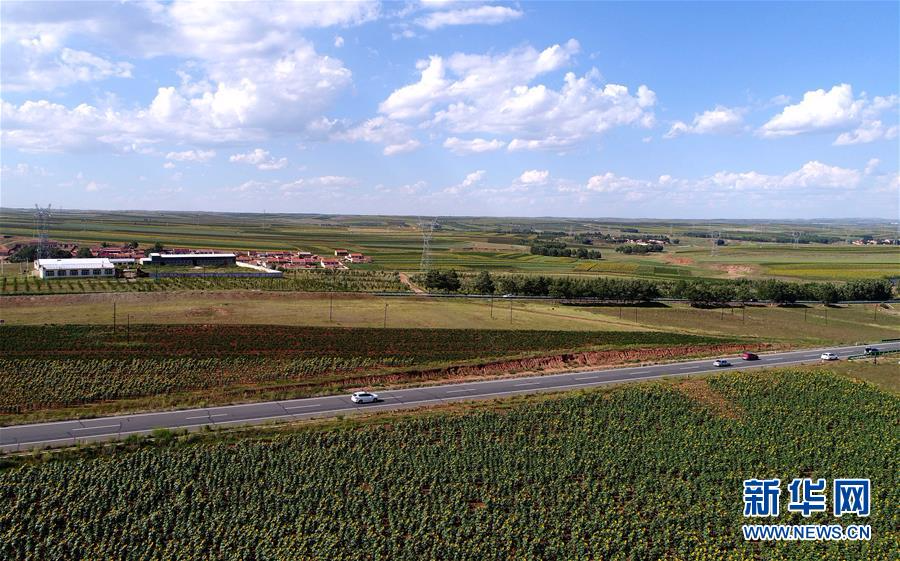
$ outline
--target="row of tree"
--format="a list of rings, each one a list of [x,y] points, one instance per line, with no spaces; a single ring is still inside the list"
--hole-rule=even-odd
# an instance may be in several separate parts
[[[616,247],[615,251],[626,254],[645,254],[653,252],[662,252],[664,249],[664,245],[650,243],[648,244],[627,244]]]
[[[592,298],[614,301],[645,302],[664,297],[690,300],[693,305],[718,305],[735,302],[770,301],[779,304],[788,304],[800,301],[816,301],[826,303],[855,300],[864,301],[883,301],[893,298],[893,287],[889,281],[882,279],[859,280],[846,283],[810,283],[790,282],[772,279],[762,280],[690,280],[666,281],[601,277],[588,279],[568,277],[553,277],[509,274],[493,276],[486,270],[474,276],[461,276],[455,270],[443,271],[432,270],[425,275],[422,282],[429,291],[478,294],[510,294],[520,296],[544,296],[563,299]]]
[[[531,254],[538,255],[560,257],[572,257],[580,259],[601,259],[601,252],[597,250],[590,250],[586,248],[567,248],[564,244],[556,244],[536,244],[531,246],[530,250]],[[558,247],[560,245],[563,247]]]

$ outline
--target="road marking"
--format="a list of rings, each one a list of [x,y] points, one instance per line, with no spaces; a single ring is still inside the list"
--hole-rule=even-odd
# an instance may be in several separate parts
[[[204,416],[200,416],[186,417],[187,420],[204,419],[210,418],[227,416],[229,414],[223,413],[221,414],[212,414]]]
[[[522,386],[531,386],[540,384],[540,382],[535,381],[537,382],[532,382],[515,384],[513,385],[519,387]]]
[[[302,409],[315,407],[319,407],[323,404],[309,404],[311,405],[289,406],[283,406],[284,410]]]
[[[466,388],[468,389],[464,389],[446,390],[445,394],[446,393],[458,393],[476,391],[474,388]]]
[[[679,367],[678,370],[685,370],[697,368],[693,365],[688,365],[690,366]]]
[[[77,431],[92,430],[110,428],[120,428],[120,425],[116,424],[114,425],[106,425],[96,426],[77,428],[73,428],[72,431]]]
[[[578,377],[573,379],[579,381],[584,380],[594,380],[599,378],[599,376],[591,376],[589,377]]]

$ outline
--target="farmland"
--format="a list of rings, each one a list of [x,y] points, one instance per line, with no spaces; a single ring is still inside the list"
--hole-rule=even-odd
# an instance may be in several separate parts
[[[733,339],[649,332],[510,331],[313,328],[278,326],[135,326],[127,335],[105,326],[7,326],[0,344],[0,381],[0,415],[60,410],[77,406],[103,406],[105,411],[148,407],[263,399],[275,393],[297,397],[341,391],[351,387],[409,383],[455,376],[446,366],[584,350],[597,351],[596,360],[614,363],[628,360],[677,357],[714,352],[723,348],[738,348]],[[87,407],[80,414],[96,413],[99,409]]]
[[[594,276],[598,275],[655,279],[714,278],[781,278],[789,280],[849,280],[898,276],[900,246],[849,246],[845,240],[865,236],[896,237],[896,228],[885,222],[770,223],[766,222],[609,221],[574,219],[442,218],[431,242],[433,266],[443,269],[561,275]],[[413,217],[147,212],[109,212],[67,211],[56,214],[49,233],[53,239],[85,244],[136,242],[145,248],[159,241],[168,247],[208,248],[226,250],[305,250],[328,255],[335,248],[346,248],[373,256],[373,263],[353,266],[355,270],[419,271],[423,237]],[[577,236],[595,232],[624,237],[634,232],[680,239],[661,253],[641,255],[617,254],[614,245],[599,239],[591,245],[580,244]],[[538,232],[557,232],[570,247],[601,250],[602,261],[530,254],[529,247],[538,238]],[[26,210],[4,209],[0,213],[0,234],[26,239],[33,234],[32,217]],[[726,245],[713,248],[709,235],[714,231],[729,237]],[[753,239],[790,240],[792,232],[800,232],[802,243],[794,244]],[[833,243],[813,243],[825,239]]]
[[[900,501],[898,475],[900,398],[871,386],[821,372],[783,371],[717,375],[698,381],[648,384],[557,396],[499,401],[409,417],[388,416],[280,431],[256,431],[245,438],[226,436],[192,437],[180,444],[96,452],[101,456],[29,462],[0,474],[0,555],[6,558],[209,558],[459,558],[745,559],[750,558],[837,559],[891,559],[900,536],[890,507]],[[742,518],[741,481],[751,477],[844,477],[850,474],[872,478],[872,542],[747,543],[740,536]],[[830,513],[802,520],[798,514],[783,514],[778,522],[831,524]]]
[[[127,324],[265,324],[333,327],[385,327],[518,330],[609,331],[667,331],[812,345],[872,341],[900,336],[900,309],[894,304],[877,307],[873,305],[842,305],[754,306],[713,309],[693,308],[684,304],[633,306],[567,306],[553,302],[495,299],[400,297],[381,297],[359,294],[266,293],[243,291],[133,294],[93,294],[3,298],[2,317],[7,325],[38,325],[47,323],[109,325],[113,324],[113,302],[120,328]]]

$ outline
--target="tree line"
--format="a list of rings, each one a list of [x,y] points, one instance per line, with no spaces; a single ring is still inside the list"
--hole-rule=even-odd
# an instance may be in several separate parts
[[[482,271],[476,275],[461,275],[454,270],[443,271],[431,270],[419,281],[430,291],[452,293],[483,294],[507,294],[519,296],[541,296],[564,299],[587,298],[626,302],[646,302],[659,298],[685,299],[698,306],[711,306],[737,302],[770,301],[779,304],[788,304],[800,301],[814,301],[828,303],[843,301],[883,301],[893,298],[893,288],[890,282],[884,279],[857,280],[842,284],[825,282],[790,282],[773,279],[759,280],[740,279],[736,280],[682,280],[674,281],[601,277],[588,279],[582,278],[508,274],[494,275],[487,271]]]

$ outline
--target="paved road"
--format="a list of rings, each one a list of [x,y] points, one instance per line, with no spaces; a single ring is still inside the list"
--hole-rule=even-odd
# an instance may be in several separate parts
[[[122,438],[132,434],[145,435],[158,428],[195,430],[207,425],[223,427],[279,421],[329,417],[363,411],[393,410],[458,401],[581,388],[666,377],[708,373],[728,369],[713,367],[709,359],[659,365],[639,366],[560,374],[438,385],[416,388],[379,391],[382,401],[374,404],[358,405],[351,402],[348,395],[342,395],[184,410],[126,415],[5,427],[0,429],[0,451],[12,451]],[[761,355],[760,361],[744,362],[736,357],[727,357],[737,368],[744,369],[819,362],[821,352],[828,350],[843,358],[849,355],[862,353],[864,346],[847,346],[822,349],[811,349]],[[881,350],[900,350],[900,342],[874,344]]]

